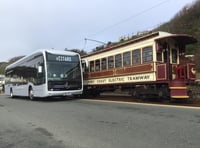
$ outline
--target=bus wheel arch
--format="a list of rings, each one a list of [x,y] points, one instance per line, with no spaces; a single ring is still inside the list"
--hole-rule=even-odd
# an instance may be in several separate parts
[[[30,100],[34,100],[34,95],[32,86],[29,86],[28,92],[28,96]]]

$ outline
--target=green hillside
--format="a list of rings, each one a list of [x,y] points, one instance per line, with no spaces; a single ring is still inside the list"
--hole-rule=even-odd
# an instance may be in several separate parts
[[[6,65],[7,67],[10,63],[11,64],[20,59],[25,56],[17,56],[19,57],[15,57],[9,60],[9,62],[0,62],[0,74],[3,74],[4,76]]]

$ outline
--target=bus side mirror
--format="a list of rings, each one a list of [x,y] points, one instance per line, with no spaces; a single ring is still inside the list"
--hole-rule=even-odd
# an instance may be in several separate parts
[[[87,66],[85,67],[88,68],[88,64],[89,65],[87,60],[81,60],[82,65],[83,65]]]
[[[83,72],[87,72],[88,68],[88,61],[86,60],[81,60]]]
[[[42,73],[43,69],[43,67],[42,66],[38,66],[38,73]]]

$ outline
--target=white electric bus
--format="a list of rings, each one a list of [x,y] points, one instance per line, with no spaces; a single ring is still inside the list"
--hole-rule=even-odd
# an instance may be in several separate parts
[[[5,80],[5,94],[10,95],[10,97],[21,96],[29,97],[31,100],[37,97],[41,97],[68,96],[74,95],[74,96],[82,94],[83,88],[83,82],[82,69],[80,55],[77,53],[69,51],[63,51],[48,49],[43,49],[35,52],[25,57],[6,67],[5,72],[6,77]]]

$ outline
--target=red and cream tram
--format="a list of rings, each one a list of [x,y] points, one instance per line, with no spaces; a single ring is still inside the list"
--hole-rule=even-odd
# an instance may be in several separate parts
[[[82,57],[84,72],[84,93],[88,95],[90,94],[95,95],[108,90],[114,90],[120,88],[123,90],[128,90],[133,96],[142,98],[155,97],[161,98],[184,99],[190,98],[190,89],[187,87],[194,82],[195,78],[195,64],[190,60],[185,57],[186,45],[198,42],[195,38],[189,35],[183,34],[172,34],[165,32],[152,32],[142,36],[138,36],[131,39],[119,42],[119,43],[108,46],[103,49],[84,56]]]

